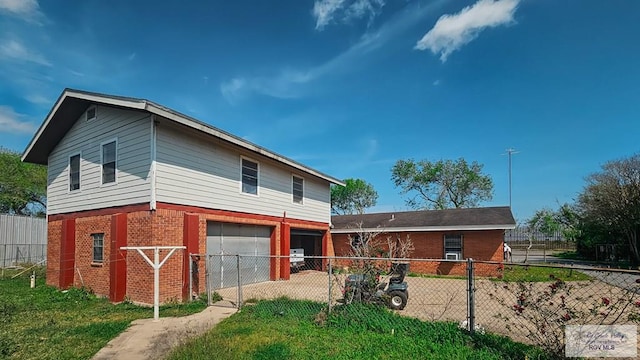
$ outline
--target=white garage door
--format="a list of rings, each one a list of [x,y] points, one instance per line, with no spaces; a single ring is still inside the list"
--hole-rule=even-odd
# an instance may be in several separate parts
[[[211,282],[214,288],[236,287],[238,280],[238,264],[236,255],[240,255],[240,272],[242,284],[247,284],[268,281],[270,280],[270,250],[271,228],[269,227],[239,224],[207,222],[207,255],[223,255],[221,256],[208,256],[210,260],[208,270]]]

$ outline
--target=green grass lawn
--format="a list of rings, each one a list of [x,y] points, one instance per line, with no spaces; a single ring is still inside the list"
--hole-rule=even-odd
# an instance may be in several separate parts
[[[89,359],[111,340],[128,327],[134,319],[153,318],[153,309],[138,306],[128,303],[113,305],[107,299],[99,298],[81,289],[73,289],[63,292],[45,285],[43,272],[41,268],[35,289],[30,288],[29,272],[15,279],[10,278],[11,273],[5,273],[4,278],[0,280],[0,359]],[[207,306],[203,300],[191,303],[166,305],[160,308],[160,317],[186,315],[202,311]]]
[[[579,281],[592,279],[591,277],[579,271],[571,269],[536,266],[516,265],[505,265],[502,279],[496,279],[499,280],[513,282],[535,282],[554,281],[557,279],[561,279],[564,281]]]
[[[381,307],[359,304],[336,307],[329,317],[323,311],[323,304],[281,298],[273,301],[264,301],[244,307],[242,311],[226,319],[204,335],[188,342],[173,351],[169,356],[170,360],[205,359],[320,359],[349,359],[502,359],[545,359],[546,355],[537,348],[514,342],[507,338],[488,334],[470,336],[453,323],[437,322],[424,322],[414,318],[404,318]]]

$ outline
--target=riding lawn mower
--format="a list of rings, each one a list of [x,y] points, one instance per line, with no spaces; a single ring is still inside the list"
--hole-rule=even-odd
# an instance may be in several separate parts
[[[360,302],[382,304],[394,310],[403,310],[407,304],[408,300],[408,286],[404,279],[408,272],[409,267],[409,263],[392,263],[390,273],[389,283],[379,281],[382,278],[380,272],[367,272],[363,274],[354,274],[348,275],[345,281],[344,294],[344,298],[337,301],[347,304],[354,302]]]

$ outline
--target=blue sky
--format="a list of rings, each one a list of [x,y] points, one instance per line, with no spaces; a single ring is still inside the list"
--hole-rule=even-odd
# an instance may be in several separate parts
[[[374,211],[407,211],[404,198],[392,183],[390,169],[396,160],[409,158],[434,160],[463,158],[484,164],[484,171],[494,179],[494,199],[487,206],[509,205],[507,147],[520,151],[513,156],[513,212],[518,221],[526,220],[535,210],[572,201],[582,189],[585,176],[599,169],[604,162],[638,153],[640,146],[640,0],[482,0],[478,1],[414,0],[151,1],[141,0],[0,0],[0,146],[22,152],[64,87],[149,99],[197,118],[339,178],[361,178],[373,184],[380,196]]]

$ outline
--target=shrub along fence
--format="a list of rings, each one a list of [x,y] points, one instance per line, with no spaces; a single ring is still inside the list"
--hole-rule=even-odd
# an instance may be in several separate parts
[[[226,303],[239,308],[267,299],[283,299],[282,313],[292,311],[284,305],[290,299],[307,300],[324,305],[324,313],[336,311],[373,325],[378,320],[371,318],[363,319],[357,315],[364,308],[377,307],[384,311],[392,311],[398,315],[428,321],[451,321],[470,331],[489,332],[510,337],[515,340],[544,347],[548,351],[560,354],[564,348],[564,328],[568,325],[636,325],[640,319],[640,272],[611,269],[554,265],[488,262],[468,260],[464,261],[449,261],[438,259],[393,259],[371,258],[305,257],[305,263],[314,264],[313,268],[292,272],[288,280],[273,280],[272,265],[288,264],[289,257],[234,255],[193,255],[199,261],[192,264],[192,291],[196,292],[217,293]],[[410,333],[411,329],[389,328],[394,334]],[[204,277],[204,286],[194,283]],[[319,313],[317,321],[323,321],[324,314]],[[206,273],[197,276],[199,267]],[[408,269],[396,264],[408,264]]]

